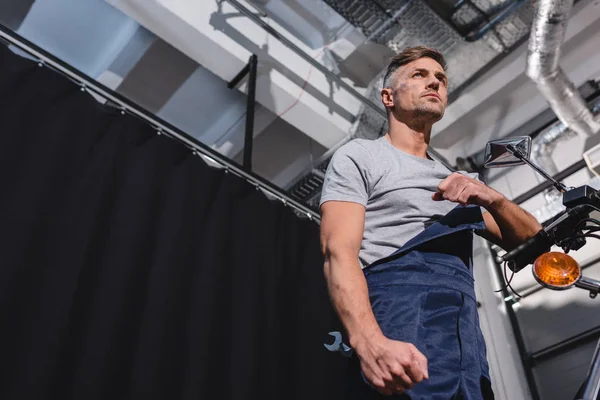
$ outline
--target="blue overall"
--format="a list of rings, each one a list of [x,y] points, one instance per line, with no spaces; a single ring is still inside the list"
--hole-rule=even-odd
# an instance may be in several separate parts
[[[458,206],[409,241],[395,253],[370,265],[364,270],[369,290],[369,295],[374,314],[385,336],[391,339],[414,344],[428,359],[429,378],[397,398],[416,400],[493,399],[486,356],[486,349],[479,325],[472,270],[472,253],[473,231],[486,228],[479,207],[467,206]],[[373,399],[386,398],[367,385],[361,375],[359,360],[354,356],[350,361],[347,397],[353,399]]]

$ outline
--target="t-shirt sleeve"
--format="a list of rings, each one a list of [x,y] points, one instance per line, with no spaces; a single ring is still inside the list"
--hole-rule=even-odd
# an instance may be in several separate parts
[[[323,184],[320,202],[319,206],[328,201],[341,201],[354,202],[366,206],[368,201],[370,192],[369,185],[369,179],[370,174],[369,167],[372,160],[372,156],[368,149],[357,143],[350,142],[337,150],[334,154],[328,166]]]

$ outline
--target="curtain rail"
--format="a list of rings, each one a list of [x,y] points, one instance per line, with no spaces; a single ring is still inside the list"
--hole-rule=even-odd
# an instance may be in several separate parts
[[[164,133],[185,145],[195,153],[199,153],[225,168],[225,172],[231,172],[253,185],[280,200],[283,204],[292,208],[301,215],[319,223],[320,215],[308,207],[291,198],[285,192],[263,178],[251,173],[244,171],[242,167],[174,126],[139,106],[123,96],[117,93],[47,52],[0,23],[0,38],[37,59],[42,63],[80,85],[86,90],[102,97],[121,108],[121,110],[139,118],[145,121],[159,132]]]

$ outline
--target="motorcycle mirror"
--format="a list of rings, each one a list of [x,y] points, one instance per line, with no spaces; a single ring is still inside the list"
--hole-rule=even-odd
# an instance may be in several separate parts
[[[534,263],[532,271],[535,278],[542,286],[555,290],[562,290],[570,288],[580,280],[581,276],[581,269],[578,263],[570,256],[564,253],[558,252],[548,252],[538,257]]]
[[[487,143],[485,151],[484,166],[487,168],[495,168],[521,165],[527,163],[520,158],[514,155],[510,148],[518,150],[522,156],[528,159],[531,152],[531,145],[532,141],[530,136],[522,136],[520,137],[514,137],[507,139],[494,140]]]

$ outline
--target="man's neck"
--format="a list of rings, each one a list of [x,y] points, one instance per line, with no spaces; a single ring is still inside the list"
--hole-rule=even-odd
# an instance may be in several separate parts
[[[396,120],[390,123],[390,128],[385,138],[395,147],[404,152],[418,157],[427,158],[427,153],[431,129],[431,125],[417,126],[409,126],[406,124]]]

